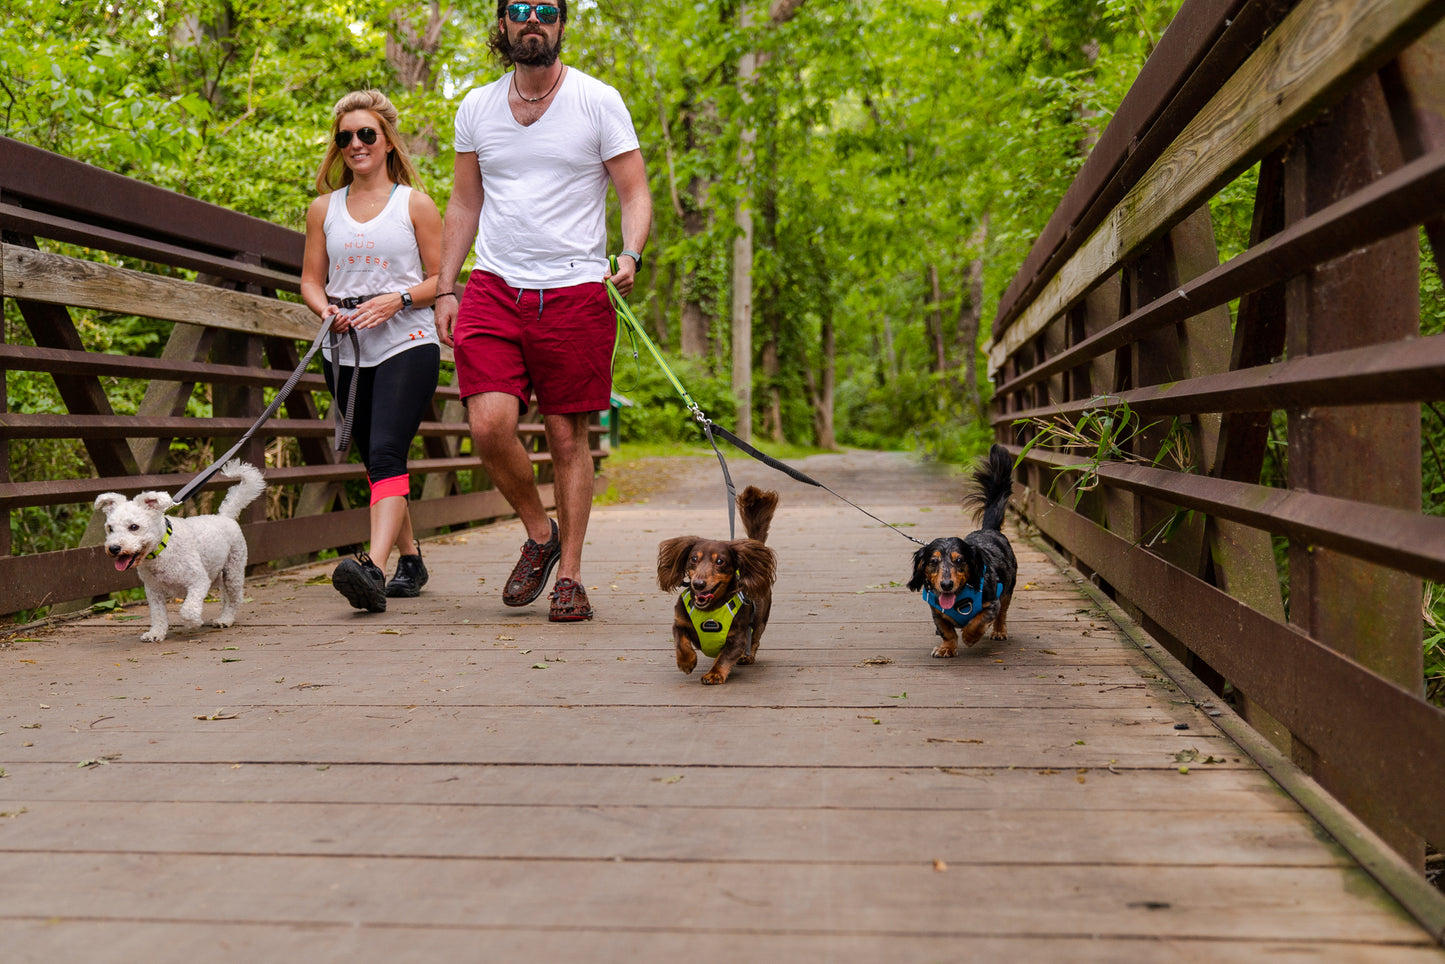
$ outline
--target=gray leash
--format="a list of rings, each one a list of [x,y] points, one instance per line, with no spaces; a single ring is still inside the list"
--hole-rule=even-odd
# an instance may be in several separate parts
[[[292,390],[321,346],[331,326],[331,319],[323,319],[319,330],[310,347],[298,365],[261,415],[231,448],[211,465],[196,476],[171,498],[178,505],[190,497],[219,471],[252,437],[259,428],[276,412]],[[354,358],[353,373],[349,388],[347,403],[343,411],[333,404],[335,421],[334,448],[339,452],[347,452],[351,441],[355,398],[360,366],[359,340],[354,329],[348,329]],[[332,345],[334,353],[338,345],[334,338]]]

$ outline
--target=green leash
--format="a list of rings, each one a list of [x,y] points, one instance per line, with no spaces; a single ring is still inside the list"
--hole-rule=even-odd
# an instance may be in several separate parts
[[[670,367],[663,356],[612,281],[607,279],[605,285],[620,322],[630,333],[633,346],[633,358],[637,359],[637,339],[642,341],[702,428],[718,460],[725,482],[729,523],[730,539],[735,539],[736,490],[725,460],[713,437],[713,424],[692,398]],[[614,274],[618,269],[616,255],[609,258],[611,270]]]
[[[628,330],[632,340],[634,361],[638,356],[636,345],[639,339],[647,348],[701,427],[715,453],[724,476],[728,499],[727,505],[731,538],[735,538],[735,513],[736,491],[725,460],[715,441],[714,433],[721,436],[746,454],[804,484],[822,489],[883,525],[922,547],[925,543],[880,518],[808,475],[760,451],[707,417],[680,382],[627,303],[610,279],[604,282],[621,324]],[[618,270],[616,256],[609,258],[611,269],[614,273]]]

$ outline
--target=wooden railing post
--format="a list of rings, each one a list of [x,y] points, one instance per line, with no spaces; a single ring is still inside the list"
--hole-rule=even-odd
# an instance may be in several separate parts
[[[1290,621],[1313,637],[1413,692],[1422,692],[1421,583],[1418,578],[1321,548],[1290,543]],[[1289,486],[1293,489],[1418,511],[1420,506],[1420,413],[1418,404],[1294,409],[1288,412]],[[1292,280],[1286,315],[1286,348],[1291,359],[1412,337],[1419,333],[1418,264],[1414,231],[1360,249]],[[1388,113],[1380,83],[1373,77],[1299,137],[1288,164],[1302,168],[1305,214],[1318,210],[1400,166],[1401,151],[1390,125],[1377,122]],[[1297,741],[1296,760],[1408,859],[1423,865],[1423,841],[1389,814],[1389,805],[1360,792],[1347,773],[1337,773]]]

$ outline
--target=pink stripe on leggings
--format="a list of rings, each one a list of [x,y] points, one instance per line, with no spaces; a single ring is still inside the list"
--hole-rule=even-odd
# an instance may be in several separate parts
[[[372,505],[385,498],[396,496],[407,497],[409,493],[409,475],[403,474],[371,483],[371,494],[370,501]]]

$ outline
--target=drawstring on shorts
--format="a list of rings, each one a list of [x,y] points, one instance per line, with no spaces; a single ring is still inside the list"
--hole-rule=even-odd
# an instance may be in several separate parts
[[[537,317],[540,321],[542,317],[545,295],[545,290],[538,288],[538,305]],[[518,288],[514,305],[519,306],[526,289]]]

